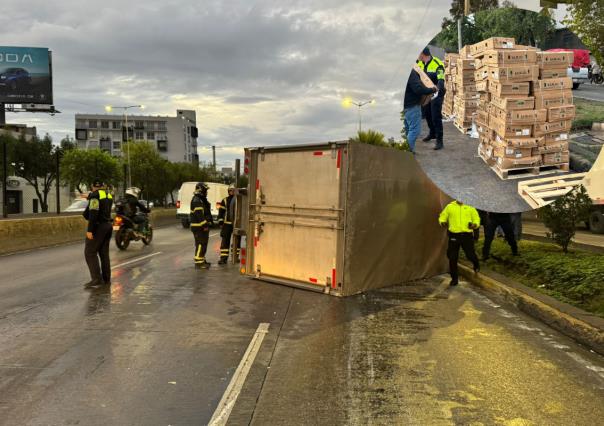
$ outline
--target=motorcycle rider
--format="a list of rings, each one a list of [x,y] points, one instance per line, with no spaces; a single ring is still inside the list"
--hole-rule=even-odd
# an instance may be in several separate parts
[[[145,231],[148,226],[148,219],[147,215],[150,211],[138,198],[140,193],[140,189],[136,187],[131,187],[126,189],[124,198],[119,201],[117,205],[117,213],[124,215],[132,221],[135,226],[135,232]]]
[[[602,72],[601,68],[598,63],[594,60],[591,65],[590,74],[590,79],[592,84],[600,84],[604,81],[604,77],[602,76]]]
[[[207,262],[205,256],[207,249],[209,238],[209,234],[210,226],[213,225],[213,218],[211,212],[211,206],[207,199],[207,192],[209,188],[205,183],[201,182],[196,184],[194,194],[190,206],[190,228],[194,236],[195,244],[195,251],[194,260],[196,268],[204,269],[208,269],[211,264]]]
[[[228,196],[218,203],[219,214],[218,215],[218,221],[221,228],[221,251],[219,264],[226,264],[228,259],[231,243],[231,239],[233,231],[234,214],[235,206],[234,202],[235,198],[235,188],[231,185],[228,189]]]

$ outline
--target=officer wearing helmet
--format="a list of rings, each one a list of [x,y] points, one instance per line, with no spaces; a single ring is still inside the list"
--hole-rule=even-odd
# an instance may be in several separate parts
[[[124,198],[120,200],[116,205],[117,212],[126,216],[136,225],[137,231],[141,231],[141,225],[143,225],[143,230],[147,227],[148,221],[147,214],[151,212],[143,203],[139,201],[138,197],[141,191],[136,187],[131,187],[126,189]]]
[[[221,228],[221,239],[222,237],[221,246],[220,259],[219,264],[226,264],[228,259],[230,249],[234,218],[235,208],[235,188],[231,185],[228,189],[228,196],[218,203],[218,208],[219,212],[218,217],[218,221]]]
[[[205,257],[209,239],[209,230],[213,222],[211,211],[211,207],[207,199],[207,192],[209,188],[205,183],[200,182],[196,184],[194,193],[190,207],[190,228],[193,233],[195,241],[195,253],[194,260],[196,268],[207,269],[210,267],[210,263],[207,262]]]

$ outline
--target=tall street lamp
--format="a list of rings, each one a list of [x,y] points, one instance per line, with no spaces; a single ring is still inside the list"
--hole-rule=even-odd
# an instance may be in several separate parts
[[[365,105],[370,104],[374,104],[376,100],[372,99],[367,101],[354,101],[350,98],[346,98],[342,101],[342,105],[346,108],[348,108],[352,105],[354,105],[358,107],[359,129],[359,133],[361,130],[362,125],[361,112],[361,108]]]
[[[126,130],[127,153],[128,171],[128,187],[132,187],[131,176],[130,150],[129,135],[127,116],[127,110],[133,108],[138,108],[143,109],[146,107],[143,105],[115,106],[111,105],[107,105],[104,109],[108,112],[112,112],[113,109],[122,109],[124,117]]]

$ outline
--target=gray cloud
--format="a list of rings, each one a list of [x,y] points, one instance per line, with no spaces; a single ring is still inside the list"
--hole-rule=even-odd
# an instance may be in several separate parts
[[[402,90],[417,52],[439,29],[442,19],[448,12],[450,0],[379,0],[371,1],[327,0],[201,0],[94,1],[86,0],[24,0],[4,4],[0,16],[0,38],[3,45],[44,46],[53,50],[55,104],[63,113],[53,117],[33,114],[7,115],[8,121],[35,124],[41,133],[50,132],[56,139],[73,133],[74,114],[78,112],[103,112],[103,105],[133,102],[146,104],[149,114],[175,114],[176,108],[195,108],[198,115],[200,134],[200,155],[208,160],[208,146],[216,145],[220,163],[228,163],[238,156],[242,147],[331,140],[347,138],[357,130],[356,109],[343,109],[339,103],[346,96],[362,99],[376,98],[377,104],[363,108],[364,125],[394,137],[399,137]]]

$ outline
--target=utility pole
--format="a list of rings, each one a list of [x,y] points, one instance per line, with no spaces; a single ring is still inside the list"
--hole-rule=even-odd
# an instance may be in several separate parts
[[[463,16],[458,19],[458,52],[459,50],[460,52],[463,47],[462,34],[462,25],[464,17],[469,15],[470,13],[470,0],[464,0],[464,11]]]
[[[240,172],[240,159],[236,159],[235,164],[235,186],[237,187],[239,186]]]
[[[3,168],[2,179],[2,214],[5,219],[8,215],[7,196],[7,184],[8,176],[7,169],[8,165],[7,158],[8,155],[7,150],[7,143],[5,138],[2,144],[3,149],[2,152],[2,164]],[[4,103],[0,103],[0,128],[4,126],[6,122],[5,119],[5,107]]]
[[[212,146],[213,160],[213,168],[215,174],[216,172],[216,150],[214,145]]]
[[[60,158],[61,150],[57,147],[56,154],[56,177],[55,181],[56,195],[56,203],[57,215],[61,215],[60,196]]]

